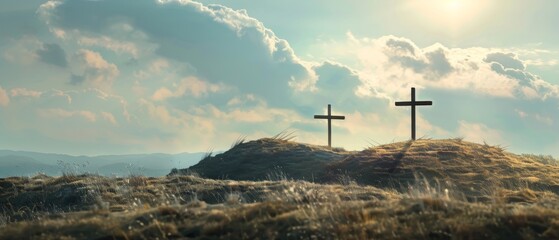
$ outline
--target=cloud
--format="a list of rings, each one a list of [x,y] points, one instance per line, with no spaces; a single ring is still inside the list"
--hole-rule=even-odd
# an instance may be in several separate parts
[[[102,36],[110,32],[114,26],[126,24],[135,31],[141,32],[153,43],[157,45],[156,54],[192,66],[197,76],[214,84],[223,83],[233,87],[241,94],[252,94],[266,97],[273,106],[286,106],[292,89],[297,87],[306,88],[316,79],[309,65],[297,57],[287,41],[279,38],[259,21],[247,15],[245,11],[238,11],[218,5],[205,6],[197,2],[185,1],[159,1],[143,0],[128,4],[111,1],[68,1],[58,4],[49,3],[43,6],[40,11],[52,27],[70,31],[78,31],[83,34]],[[115,19],[116,21],[99,21],[95,19]],[[145,18],[146,13],[156,17]],[[84,11],[78,9],[89,9]]]
[[[525,70],[525,65],[515,54],[511,53],[493,52],[488,54],[487,55],[484,60],[484,61],[488,63],[492,63],[494,62],[499,64],[504,68],[506,68],[518,70]]]
[[[80,64],[80,69],[81,75],[72,75],[70,82],[71,84],[76,85],[87,84],[104,90],[110,89],[115,79],[119,75],[119,71],[117,66],[113,64],[108,62],[97,52],[92,51],[90,50],[82,49],[77,52],[75,57]]]
[[[519,109],[515,109],[514,111],[516,112],[521,119],[531,120],[535,120],[537,122],[542,123],[549,126],[552,126],[554,122],[552,118],[548,116],[544,116],[544,115],[537,113],[534,114],[528,113]]]
[[[108,112],[101,112],[101,117],[108,122],[114,125],[117,125],[117,123],[116,119],[112,113]]]
[[[447,57],[448,49],[439,44],[436,44],[424,49],[419,49],[411,40],[392,36],[380,38],[380,44],[384,45],[384,52],[392,64],[398,64],[405,68],[409,68],[415,72],[424,74],[429,79],[436,80],[448,74],[454,70]]]
[[[210,93],[215,93],[220,91],[224,89],[223,85],[209,83],[205,81],[200,80],[194,77],[189,77],[182,80],[174,86],[174,92],[165,87],[159,89],[152,95],[152,99],[156,101],[161,101],[165,100],[169,98],[174,98],[181,97],[187,95],[197,98],[204,96]]]
[[[41,96],[42,92],[28,89],[24,88],[15,88],[10,90],[10,95],[13,97],[28,97],[37,98]]]
[[[105,48],[117,53],[125,53],[130,55],[134,57],[134,58],[138,57],[139,52],[138,48],[134,43],[130,42],[119,41],[111,38],[107,36],[93,37],[87,37],[83,36],[78,39],[78,44],[85,46],[96,46]]]
[[[465,121],[459,121],[459,127],[457,131],[460,136],[465,138],[466,140],[481,143],[486,142],[492,144],[502,144],[503,142],[502,133],[495,129],[491,128],[486,125],[482,123],[473,123]]]
[[[359,61],[348,66],[358,73],[363,84],[360,88],[363,95],[374,95],[374,93],[366,91],[364,86],[370,86],[378,92],[392,99],[404,97],[408,93],[406,89],[412,86],[451,90],[466,90],[476,94],[482,94],[507,98],[540,99],[551,97],[557,97],[554,85],[548,83],[526,68],[530,59],[523,59],[511,51],[519,52],[524,56],[528,56],[532,59],[537,58],[539,49],[503,49],[474,47],[470,48],[450,48],[438,43],[425,47],[419,47],[409,39],[389,35],[376,38],[359,38],[348,32],[346,42],[338,42],[334,41],[321,44],[316,51],[327,51],[327,49],[346,49],[342,51],[334,51],[330,59],[339,60],[355,59],[357,57]]]
[[[58,108],[54,108],[52,109],[44,109],[38,110],[38,113],[40,117],[47,118],[67,118],[76,117],[81,118],[89,122],[96,122],[97,117],[95,113],[88,111],[69,111],[62,109]]]
[[[17,63],[25,65],[29,65],[36,61],[38,58],[36,51],[42,46],[42,43],[36,38],[32,36],[27,36],[27,35],[15,40],[11,40],[12,44],[10,48],[9,48],[4,51],[3,58],[13,63]]]
[[[9,102],[10,104],[10,99],[6,91],[0,86],[0,106],[4,106],[4,107],[8,106]]]
[[[52,44],[44,43],[41,49],[38,49],[36,52],[39,58],[39,60],[45,63],[60,67],[66,67],[68,63],[67,63],[65,50],[61,48],[60,45],[53,43]]]
[[[342,108],[346,111],[351,111],[364,105],[360,104],[361,98],[357,93],[362,82],[357,72],[349,68],[338,63],[326,61],[321,64],[318,64],[312,67],[317,77],[316,83],[313,87],[312,91],[296,91],[294,94],[294,98],[299,105],[312,109],[313,111],[322,110],[327,104],[331,104],[338,109]]]
[[[418,46],[413,40],[395,36],[384,36],[376,38],[356,37],[349,33],[345,42],[337,43],[333,41],[309,60],[307,53],[297,55],[289,42],[244,11],[217,5],[205,5],[192,1],[121,0],[117,1],[48,1],[38,11],[49,33],[42,36],[15,37],[1,45],[7,65],[0,66],[2,72],[10,67],[35,70],[14,72],[3,85],[10,107],[0,111],[0,118],[9,120],[0,129],[20,138],[13,141],[24,147],[30,139],[49,144],[56,138],[60,150],[75,146],[82,151],[95,143],[108,152],[185,151],[207,150],[208,145],[220,150],[240,135],[255,137],[271,136],[288,127],[296,128],[299,141],[324,144],[324,135],[315,131],[325,131],[324,122],[312,119],[312,115],[325,113],[326,104],[332,104],[334,114],[346,116],[346,120],[335,122],[336,142],[342,142],[349,150],[365,146],[368,139],[383,142],[409,139],[409,109],[397,109],[392,105],[395,100],[409,99],[409,88],[413,86],[418,88],[418,100],[434,100],[435,106],[418,110],[418,136],[449,137],[473,131],[495,133],[503,139],[519,139],[529,131],[517,126],[536,124],[551,128],[559,118],[545,113],[557,105],[558,88],[535,74],[529,62],[541,59],[531,48],[522,53],[514,49],[482,48],[454,48],[435,43],[429,46]],[[66,56],[66,67],[50,67],[45,61],[52,65],[57,46],[63,51],[59,56]],[[518,117],[513,109],[522,109],[526,114],[524,120]],[[550,139],[553,131],[542,132]]]

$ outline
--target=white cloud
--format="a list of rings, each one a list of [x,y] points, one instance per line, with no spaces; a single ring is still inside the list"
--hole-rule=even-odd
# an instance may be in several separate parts
[[[359,73],[360,79],[364,82],[361,88],[363,95],[379,95],[365,90],[368,85],[392,98],[404,97],[411,86],[451,90],[465,90],[486,95],[509,98],[544,99],[548,97],[559,97],[556,93],[556,87],[540,78],[526,69],[530,61],[521,59],[518,55],[511,52],[520,50],[514,49],[474,48],[449,48],[437,43],[423,48],[419,47],[411,40],[404,38],[392,36],[385,36],[373,39],[369,38],[358,38],[349,31],[346,42],[323,42],[316,46],[315,52],[322,52],[333,55],[329,57],[344,62],[349,62],[351,67]],[[521,51],[523,56],[531,54],[538,54],[538,49]],[[351,63],[356,57],[359,61]]]
[[[30,36],[24,36],[16,40],[12,40],[13,43],[10,48],[5,50],[3,56],[6,60],[10,62],[24,65],[28,65],[36,62],[39,57],[37,54],[37,50],[41,49],[43,44],[36,37]]]
[[[50,109],[44,109],[38,110],[38,113],[40,117],[47,118],[67,118],[76,117],[81,118],[89,122],[96,122],[97,117],[95,113],[88,111],[70,111],[58,108],[54,108]]]
[[[98,88],[106,90],[110,89],[115,79],[119,74],[118,67],[114,64],[108,62],[97,52],[85,49],[82,49],[77,52],[76,57],[77,61],[81,64],[80,69],[79,75],[73,75],[71,81],[72,84],[76,85],[85,84]]]
[[[10,95],[13,97],[30,97],[37,98],[41,96],[42,92],[28,89],[24,88],[15,88],[10,90]]]
[[[528,113],[519,109],[515,109],[515,111],[518,115],[521,118],[527,120],[533,120],[540,123],[544,124],[548,126],[552,126],[554,122],[552,118],[548,116],[545,116],[539,113]]]
[[[152,99],[158,101],[162,101],[172,97],[175,98],[185,96],[185,95],[192,96],[195,98],[200,98],[198,97],[204,96],[210,93],[215,93],[221,91],[226,88],[222,85],[209,83],[205,81],[200,80],[194,77],[187,77],[179,82],[172,87],[176,90],[172,91],[165,87],[159,89],[152,95]]]
[[[505,141],[503,141],[502,133],[496,129],[491,128],[486,125],[482,123],[473,123],[465,121],[459,121],[459,126],[457,131],[460,136],[469,141],[480,143],[486,142],[493,145],[501,144]]]
[[[109,151],[204,151],[210,146],[220,149],[241,134],[256,137],[270,136],[290,126],[298,129],[298,140],[324,144],[324,122],[312,120],[312,115],[323,113],[327,104],[332,104],[335,114],[346,115],[347,120],[335,122],[336,141],[351,149],[365,145],[367,139],[384,142],[409,139],[409,111],[392,107],[394,100],[409,99],[409,87],[417,86],[420,99],[433,100],[436,105],[418,115],[418,136],[446,137],[461,134],[474,139],[480,131],[496,138],[509,139],[521,133],[507,131],[508,121],[529,121],[533,123],[553,123],[558,120],[554,115],[546,115],[545,108],[530,108],[541,102],[549,106],[555,104],[558,88],[534,74],[530,65],[537,60],[548,61],[532,51],[521,52],[511,49],[453,48],[439,44],[423,47],[409,39],[393,36],[374,38],[355,37],[350,31],[345,42],[327,41],[311,61],[298,57],[287,41],[280,38],[260,21],[251,17],[247,13],[216,5],[207,6],[191,1],[124,0],[120,1],[63,1],[45,4],[39,11],[50,28],[52,36],[20,43],[13,41],[2,49],[18,49],[7,54],[12,65],[40,67],[39,71],[24,73],[5,84],[14,89],[5,91],[7,101],[0,96],[0,103],[9,101],[10,107],[0,113],[2,119],[11,119],[1,130],[24,134],[13,129],[25,129],[46,141],[58,139],[74,146],[95,142]],[[45,47],[44,43],[57,44],[69,56],[66,68],[55,68],[38,62],[37,50]],[[523,109],[526,119],[510,119],[495,117],[511,113],[514,108]],[[88,126],[86,135],[76,136],[75,132],[82,132],[84,123]],[[50,79],[38,78],[34,75],[44,74]],[[20,51],[25,57],[16,60]],[[39,113],[45,118],[33,119]],[[70,75],[74,85],[68,85]],[[493,130],[488,125],[500,127]],[[448,98],[455,95],[460,99]]]
[[[139,52],[138,48],[134,43],[130,42],[119,41],[111,38],[107,36],[93,37],[87,37],[83,36],[78,39],[78,44],[89,47],[94,46],[102,47],[113,51],[117,53],[125,53],[130,55],[134,57],[138,57]]]
[[[252,103],[254,103],[258,105],[263,106],[266,104],[264,100],[262,99],[258,99],[252,94],[247,94],[249,95],[241,96],[237,96],[232,98],[227,102],[227,106],[246,106]]]
[[[103,119],[110,123],[114,125],[117,125],[117,123],[116,119],[112,113],[108,112],[101,112],[101,115]]]
[[[149,68],[151,72],[157,73],[161,73],[163,70],[167,69],[170,65],[169,61],[166,60],[162,58],[158,58],[152,62]]]
[[[9,102],[10,104],[10,99],[6,91],[0,86],[0,106],[4,106],[4,107],[8,106]]]
[[[57,28],[67,32],[78,31],[83,35],[92,38],[101,38],[110,34],[117,35],[114,26],[127,26],[137,32],[141,32],[150,43],[156,46],[154,53],[161,58],[168,59],[190,66],[197,77],[213,84],[223,84],[233,87],[240,94],[251,94],[267,97],[271,105],[284,105],[290,96],[292,88],[312,85],[316,77],[308,64],[297,57],[288,42],[277,37],[273,31],[267,28],[259,21],[247,15],[246,11],[238,11],[218,5],[205,6],[199,3],[190,1],[168,1],[160,2],[145,0],[136,1],[132,4],[123,4],[110,1],[66,1],[56,6],[46,5],[41,9],[47,19],[51,28]],[[126,35],[119,35],[118,40],[126,42],[138,39],[132,36],[126,39]],[[81,12],[79,16],[65,13],[76,11],[74,9],[89,9]],[[92,19],[115,19],[115,21],[88,21]],[[75,76],[75,83],[83,79]],[[153,17],[146,18],[146,14]]]

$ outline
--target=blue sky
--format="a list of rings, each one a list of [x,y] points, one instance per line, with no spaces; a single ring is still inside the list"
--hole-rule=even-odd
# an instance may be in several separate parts
[[[313,114],[325,114],[327,104],[332,104],[333,113],[346,115],[346,121],[334,121],[333,145],[358,150],[368,146],[370,142],[385,143],[409,139],[409,109],[393,107],[395,100],[409,100],[410,87],[416,87],[418,100],[433,100],[434,106],[418,108],[418,135],[433,138],[463,137],[470,141],[502,145],[514,152],[559,155],[559,33],[556,29],[558,1],[453,0],[345,1],[320,0],[294,1],[203,0],[199,1],[139,0],[85,1],[3,0],[0,5],[0,148],[7,149],[92,155],[158,152],[192,152],[226,148],[241,135],[251,139],[271,136],[285,129],[296,131],[297,141],[326,145],[326,122],[312,119]]]

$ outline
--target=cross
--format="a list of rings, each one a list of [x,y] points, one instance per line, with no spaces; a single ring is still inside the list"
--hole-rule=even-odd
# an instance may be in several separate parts
[[[396,107],[397,106],[411,106],[411,132],[412,140],[416,140],[416,106],[419,106],[432,105],[432,101],[416,101],[415,98],[415,88],[411,87],[411,101],[405,102],[395,102]]]
[[[314,115],[314,119],[327,119],[328,121],[328,145],[330,149],[331,147],[331,121],[332,119],[337,120],[344,120],[345,118],[345,116],[335,116],[331,115],[331,106],[332,105],[328,104],[328,115]]]

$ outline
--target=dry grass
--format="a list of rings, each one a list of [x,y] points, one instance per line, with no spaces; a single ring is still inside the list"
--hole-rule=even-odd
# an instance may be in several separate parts
[[[463,194],[469,199],[475,201],[481,201],[489,195],[493,195],[497,189],[503,189],[516,190],[525,188],[537,191],[549,191],[559,194],[559,167],[554,164],[548,164],[550,158],[540,158],[529,155],[518,155],[506,152],[501,147],[495,146],[474,144],[457,139],[449,140],[418,140],[377,146],[349,156],[342,160],[329,164],[323,182],[332,182],[340,176],[346,174],[360,184],[376,186],[380,188],[393,187],[405,190],[409,184],[415,182],[418,174],[430,180],[430,184],[437,185],[442,188],[452,189]]]
[[[261,171],[264,181],[215,180],[198,177],[189,170],[189,175],[181,175],[179,170],[169,176],[157,178],[134,176],[123,178],[110,178],[93,175],[68,174],[61,177],[37,176],[0,179],[0,239],[251,239],[559,239],[559,198],[557,194],[557,167],[546,158],[528,155],[521,156],[505,152],[502,148],[465,142],[460,139],[446,140],[422,140],[377,146],[360,152],[331,151],[323,147],[300,144],[278,139],[265,139],[257,141],[236,144],[231,151],[204,159],[204,164],[221,163],[220,169],[231,168],[246,161],[247,171]],[[296,180],[297,172],[311,168],[310,163],[323,163],[322,176],[315,176],[322,184]],[[247,159],[252,156],[271,157],[271,159]],[[249,164],[270,167],[267,171]],[[293,158],[283,161],[275,155]],[[279,168],[272,167],[278,163],[288,163]],[[313,156],[325,157],[321,159],[305,159]],[[266,160],[275,163],[266,166]]]
[[[430,184],[421,178],[404,193],[367,186],[349,185],[325,185],[299,181],[266,181],[258,182],[204,179],[192,176],[173,176],[158,178],[135,177],[131,178],[109,178],[93,176],[80,176],[70,179],[64,179],[39,176],[35,178],[10,178],[1,180],[1,186],[12,186],[13,191],[2,190],[2,206],[13,206],[4,210],[2,218],[9,221],[0,227],[0,239],[162,239],[185,238],[216,239],[432,239],[459,239],[500,238],[505,239],[542,238],[553,239],[559,237],[559,199],[555,194],[523,190],[515,191],[503,190],[493,197],[494,201],[486,203],[462,201]],[[51,206],[28,201],[23,205],[17,197],[22,195],[32,198],[50,197]],[[67,194],[74,195],[78,201],[63,201],[67,197],[58,190],[70,187]]]
[[[238,144],[234,144],[233,148],[226,152],[215,156],[210,155],[206,157],[196,165],[187,169],[198,173],[204,177],[215,179],[252,180],[265,180],[269,179],[270,174],[274,175],[277,171],[283,172],[286,178],[310,181],[314,181],[321,176],[326,165],[334,161],[339,161],[351,153],[339,148],[330,149],[325,146],[317,146],[289,141],[289,133],[271,138],[267,138]],[[187,172],[185,168],[179,172]]]

